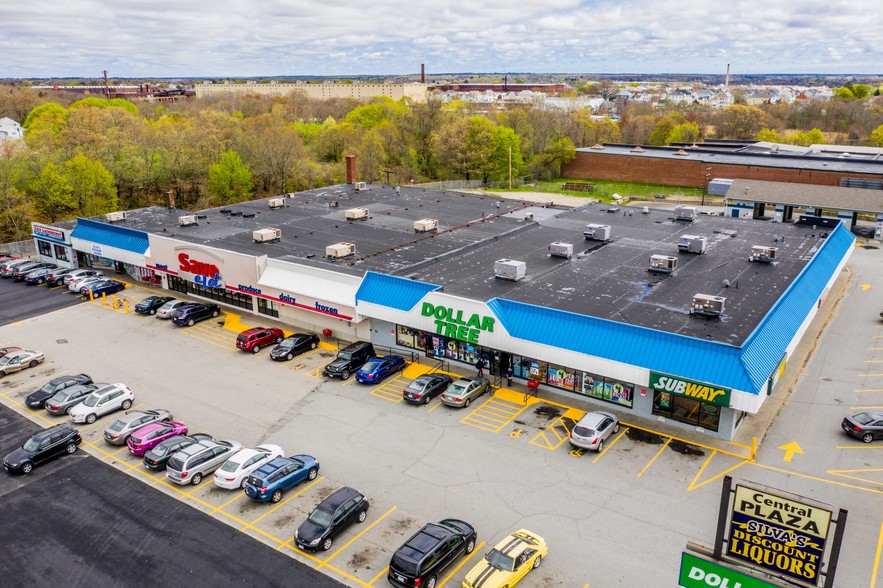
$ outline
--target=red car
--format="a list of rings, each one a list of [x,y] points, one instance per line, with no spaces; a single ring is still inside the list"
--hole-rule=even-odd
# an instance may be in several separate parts
[[[21,351],[21,347],[3,347],[5,348],[0,348],[0,357],[2,357],[9,353],[15,352],[17,351]]]
[[[281,329],[275,328],[257,327],[244,331],[237,336],[236,343],[237,348],[246,351],[250,351],[256,353],[262,348],[268,345],[280,343],[285,337],[284,333]]]
[[[127,446],[131,453],[136,456],[142,456],[149,450],[153,448],[166,439],[179,435],[186,435],[188,431],[187,427],[181,422],[170,421],[168,422],[153,422],[137,429],[127,438]]]

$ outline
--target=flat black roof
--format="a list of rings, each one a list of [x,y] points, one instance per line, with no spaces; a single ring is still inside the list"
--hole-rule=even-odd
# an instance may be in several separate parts
[[[123,225],[203,245],[328,268],[359,276],[370,270],[442,285],[447,293],[480,300],[498,297],[736,345],[741,344],[812,257],[826,233],[809,227],[765,221],[698,215],[693,222],[677,221],[671,211],[591,203],[574,210],[473,194],[408,187],[372,186],[368,191],[356,192],[348,185],[299,193],[285,200],[285,207],[271,210],[266,199],[225,207],[254,217],[234,215],[216,208],[199,212],[199,226],[179,227],[178,216],[186,212],[155,207],[131,212]],[[726,296],[726,308],[722,318],[710,320],[691,316],[688,311],[694,294]],[[526,262],[526,277],[517,282],[494,278],[494,263],[502,258]],[[683,234],[707,237],[708,250],[703,256],[679,251],[676,243]],[[648,272],[649,257],[654,254],[677,256],[678,267],[671,275]],[[356,255],[336,261],[324,258],[326,245],[347,241],[356,245]],[[774,264],[754,263],[747,261],[755,244],[779,248]],[[589,223],[611,226],[611,241],[604,243],[584,239],[583,231]],[[282,237],[278,243],[255,243],[251,231],[269,227],[281,229]],[[573,243],[575,253],[570,260],[549,256],[551,242]],[[439,220],[438,233],[414,233],[413,222],[426,217]],[[368,220],[346,221],[343,211],[356,207],[369,208]]]
[[[824,171],[836,172],[846,174],[883,174],[883,160],[878,153],[862,152],[860,147],[847,156],[833,151],[821,151],[817,153],[805,148],[802,153],[786,146],[772,152],[771,144],[758,143],[735,150],[714,145],[689,147],[640,146],[641,151],[635,151],[636,145],[613,144],[605,143],[603,149],[589,148],[578,148],[577,152],[582,152],[603,155],[615,155],[639,158],[657,158],[699,161],[708,164],[724,164]]]

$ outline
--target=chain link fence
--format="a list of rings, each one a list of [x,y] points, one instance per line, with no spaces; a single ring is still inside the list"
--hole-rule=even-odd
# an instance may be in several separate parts
[[[34,239],[2,244],[0,244],[0,254],[10,255],[16,257],[36,257],[36,249]]]

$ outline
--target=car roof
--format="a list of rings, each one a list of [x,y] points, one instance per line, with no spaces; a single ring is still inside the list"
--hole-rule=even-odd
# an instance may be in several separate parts
[[[349,500],[356,496],[361,496],[362,494],[354,489],[349,487],[343,487],[338,490],[323,500],[317,507],[323,510],[333,511]]]
[[[62,431],[70,431],[75,429],[72,425],[65,423],[61,423],[46,429],[44,429],[32,435],[32,438],[38,438],[42,439],[55,433]]]
[[[280,468],[290,464],[292,460],[286,457],[279,456],[264,464],[254,472],[254,476],[260,474],[267,475],[274,472]]]
[[[606,418],[615,418],[615,416],[609,413],[601,411],[591,411],[584,415],[577,424],[579,426],[586,426],[590,427],[601,422]]]

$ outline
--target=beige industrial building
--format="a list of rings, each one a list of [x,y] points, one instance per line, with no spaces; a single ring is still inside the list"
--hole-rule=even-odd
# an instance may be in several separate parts
[[[270,95],[285,95],[295,91],[314,99],[348,98],[359,100],[368,100],[372,98],[383,96],[396,100],[406,97],[415,102],[427,102],[427,84],[418,82],[404,83],[362,83],[358,82],[348,83],[333,82],[309,83],[300,81],[292,83],[258,83],[254,82],[236,83],[227,81],[220,83],[195,83],[196,98],[202,98],[227,93]]]

